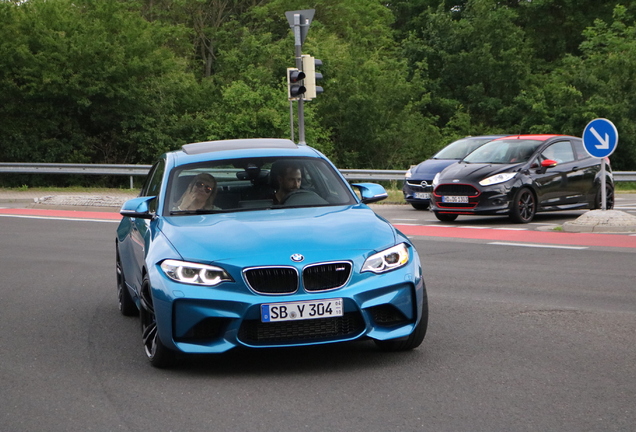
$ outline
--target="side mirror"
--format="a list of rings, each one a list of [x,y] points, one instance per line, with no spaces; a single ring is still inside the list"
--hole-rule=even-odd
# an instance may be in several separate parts
[[[151,201],[156,199],[156,197],[139,197],[126,201],[122,206],[119,213],[123,216],[128,217],[146,219],[153,219],[155,215],[150,212],[149,205]]]
[[[373,183],[355,183],[350,186],[357,188],[360,194],[361,199],[362,203],[367,204],[380,201],[387,198],[388,194],[385,189],[381,185]]]
[[[544,168],[551,168],[557,165],[558,163],[557,161],[550,159],[546,159],[541,162],[541,166]]]

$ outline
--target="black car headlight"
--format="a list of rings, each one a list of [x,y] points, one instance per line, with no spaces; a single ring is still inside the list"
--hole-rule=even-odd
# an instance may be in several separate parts
[[[432,181],[431,185],[434,189],[439,183],[440,175],[440,172],[438,172],[434,177],[433,181]]]
[[[396,269],[406,265],[409,261],[409,253],[406,244],[402,243],[392,247],[378,253],[372,255],[366,259],[362,267],[361,272],[365,272],[382,273]]]
[[[214,286],[227,281],[234,281],[226,271],[219,267],[169,259],[162,262],[160,267],[169,278],[173,280],[181,283],[210,286]]]
[[[517,173],[501,173],[489,177],[482,180],[478,183],[482,186],[488,186],[496,184],[503,183],[513,178],[516,174]]]
[[[406,171],[405,176],[405,180],[407,180],[411,178],[412,176],[412,170],[414,167],[412,166]]]

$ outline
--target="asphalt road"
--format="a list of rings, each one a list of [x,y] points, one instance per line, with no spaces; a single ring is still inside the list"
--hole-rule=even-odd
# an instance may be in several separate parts
[[[562,225],[566,222],[575,220],[590,210],[585,209],[577,210],[540,213],[536,214],[532,222],[528,224],[518,224],[511,222],[507,216],[465,216],[461,215],[453,222],[439,222],[431,211],[417,211],[410,206],[398,205],[379,205],[374,207],[378,212],[396,224],[430,224],[460,226],[469,226],[475,228],[498,228],[544,230],[551,230]],[[636,216],[636,194],[617,194],[614,209]]]
[[[0,383],[0,430],[5,431],[538,431],[632,431],[636,420],[636,292],[633,247],[538,244],[535,230],[517,232],[531,243],[496,241],[494,226],[481,227],[494,238],[477,238],[454,233],[450,237],[412,235],[422,259],[430,301],[429,331],[422,347],[409,353],[379,353],[371,342],[282,350],[238,350],[217,357],[187,358],[178,369],[154,370],[143,357],[138,319],[122,317],[117,310],[114,263],[114,222],[55,220],[4,217],[0,219]],[[390,219],[408,219],[429,214],[386,207],[381,212]]]

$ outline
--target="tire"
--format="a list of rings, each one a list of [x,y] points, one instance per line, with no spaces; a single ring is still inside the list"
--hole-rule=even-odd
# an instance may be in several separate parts
[[[141,312],[140,310],[141,319],[142,337],[144,352],[151,365],[157,368],[168,368],[176,364],[176,352],[169,349],[162,343],[159,337],[151,290],[150,282],[147,275],[144,278],[140,294]]]
[[[515,195],[509,216],[512,221],[516,223],[529,223],[535,216],[537,208],[537,203],[533,192],[528,188],[521,188]]]
[[[139,314],[139,310],[134,302],[126,285],[120,257],[118,251],[116,253],[116,271],[117,281],[118,303],[120,313],[125,316],[136,316]]]
[[[413,331],[409,336],[401,338],[388,340],[374,340],[377,347],[383,351],[391,352],[412,350],[420,346],[423,341],[426,334],[428,322],[428,303],[426,291],[424,289],[420,321]]]
[[[459,215],[453,214],[449,214],[437,212],[433,212],[438,220],[444,222],[452,222],[456,220],[458,216]]]
[[[606,183],[606,209],[609,210],[614,208],[614,189],[612,185]],[[600,186],[597,192],[595,201],[592,209],[602,209],[602,191]]]
[[[426,210],[429,208],[429,204],[423,203],[411,203],[412,207],[417,210]]]

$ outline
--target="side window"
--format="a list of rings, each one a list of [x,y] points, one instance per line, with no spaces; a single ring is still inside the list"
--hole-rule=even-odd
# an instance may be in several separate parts
[[[575,158],[571,143],[568,141],[560,141],[551,145],[545,149],[542,153],[543,158],[546,159],[556,160],[559,163],[573,162]]]
[[[162,158],[152,167],[149,173],[145,184],[141,191],[140,196],[158,196],[159,194],[165,169],[165,162]],[[150,203],[150,210],[155,212],[157,207],[157,200],[155,200]]]
[[[581,140],[577,140],[573,142],[573,143],[575,150],[577,160],[585,159],[590,157],[590,156],[585,149]]]

